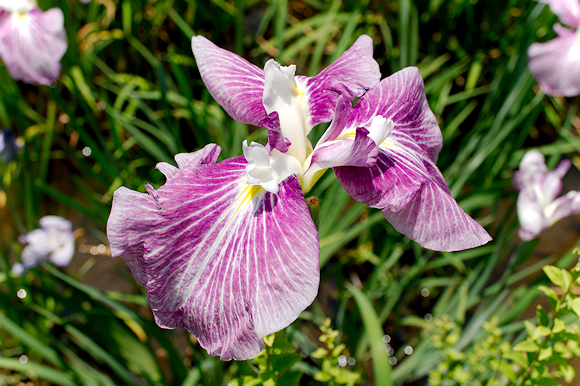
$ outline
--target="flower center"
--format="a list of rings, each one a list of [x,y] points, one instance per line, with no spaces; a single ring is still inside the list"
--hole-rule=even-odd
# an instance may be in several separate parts
[[[279,189],[279,183],[291,175],[302,173],[302,166],[295,157],[283,153],[273,152],[270,154],[264,146],[258,143],[252,142],[250,146],[247,145],[247,139],[243,143],[243,153],[248,163],[246,167],[247,185],[258,185],[267,191],[277,194]]]

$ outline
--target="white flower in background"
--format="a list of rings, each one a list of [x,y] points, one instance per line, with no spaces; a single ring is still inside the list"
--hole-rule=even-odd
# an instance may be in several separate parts
[[[58,216],[46,216],[39,219],[40,228],[32,231],[19,237],[19,242],[28,244],[24,249],[21,256],[22,263],[17,263],[13,265],[12,269],[15,274],[21,275],[27,270],[35,266],[44,261],[49,261],[60,267],[68,265],[74,255],[75,243],[75,238],[73,234],[72,225],[68,220]]]
[[[519,170],[514,173],[514,186],[519,192],[517,203],[518,216],[520,223],[519,235],[522,240],[527,241],[537,237],[539,233],[563,218],[580,213],[580,192],[572,191],[561,197],[557,198],[562,188],[562,179],[571,165],[571,160],[563,160],[553,171],[548,171],[544,157],[538,150],[531,150],[522,158]]]
[[[0,57],[13,78],[28,83],[35,83],[48,85],[58,78],[61,69],[60,61],[67,49],[67,39],[64,27],[64,17],[62,12],[58,7],[43,11],[39,9],[35,0],[0,0]]]
[[[580,0],[536,0],[542,3],[548,4],[552,12],[557,15],[560,21],[571,28],[567,28],[559,24],[555,24],[554,27],[557,37],[545,43],[533,43],[528,50],[529,66],[530,70],[537,80],[542,91],[548,95],[570,97],[580,95]]]

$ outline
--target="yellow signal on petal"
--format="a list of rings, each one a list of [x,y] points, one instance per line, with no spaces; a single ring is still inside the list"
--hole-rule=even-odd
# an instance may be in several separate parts
[[[237,207],[234,213],[234,217],[239,211],[245,211],[250,203],[251,203],[258,194],[262,195],[266,192],[263,188],[258,185],[249,185],[245,182],[241,185],[245,185],[245,186],[236,199],[232,205]]]

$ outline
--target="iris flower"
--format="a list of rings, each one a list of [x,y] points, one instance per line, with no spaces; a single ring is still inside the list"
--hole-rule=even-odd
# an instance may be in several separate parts
[[[548,171],[543,155],[537,150],[531,150],[525,154],[521,161],[519,170],[514,173],[514,186],[519,192],[517,203],[518,216],[520,223],[518,234],[522,240],[528,241],[538,236],[540,232],[565,217],[580,213],[580,192],[572,191],[561,197],[557,198],[562,188],[562,179],[571,165],[570,160],[564,160],[552,171]]]
[[[5,163],[9,163],[16,155],[22,148],[22,146],[14,136],[14,135],[9,129],[0,130],[0,161]]]
[[[58,8],[53,8],[43,12],[37,6],[35,0],[0,0],[0,57],[13,78],[28,83],[35,83],[48,85],[60,76],[60,61],[67,49],[67,40],[64,25],[64,19],[62,11]]]
[[[337,60],[313,78],[295,75],[295,66],[284,67],[270,59],[262,69],[200,37],[193,37],[192,47],[203,80],[214,98],[235,120],[268,128],[268,145],[242,143],[243,155],[216,163],[220,150],[219,145],[211,144],[196,152],[176,155],[177,167],[162,162],[156,166],[167,177],[167,182],[157,190],[146,184],[147,193],[139,193],[122,187],[115,192],[107,229],[112,255],[123,257],[137,280],[145,287],[157,324],[165,328],[187,328],[211,355],[219,355],[223,360],[252,358],[265,346],[262,337],[289,326],[316,297],[319,283],[319,245],[317,232],[303,197],[328,168],[333,168],[340,182],[355,199],[380,209],[395,228],[427,247],[442,250],[466,249],[483,244],[490,239],[484,229],[461,210],[451,196],[435,162],[441,146],[441,133],[426,100],[421,77],[416,69],[407,69],[381,81],[378,66],[372,57],[372,39],[363,35]],[[333,120],[315,147],[306,137],[314,125]]]
[[[75,242],[75,238],[73,234],[72,225],[68,220],[58,216],[44,216],[38,221],[41,227],[19,237],[19,242],[28,244],[24,249],[21,256],[22,263],[17,263],[13,265],[12,269],[15,274],[20,275],[29,269],[44,261],[49,261],[60,267],[68,265],[74,254]]]
[[[548,95],[573,96],[580,95],[580,0],[537,0],[549,5],[551,11],[556,14],[562,23],[572,28],[566,28],[559,24],[553,25],[558,37],[544,43],[533,43],[528,50],[529,66],[530,70],[537,80],[542,90]]]

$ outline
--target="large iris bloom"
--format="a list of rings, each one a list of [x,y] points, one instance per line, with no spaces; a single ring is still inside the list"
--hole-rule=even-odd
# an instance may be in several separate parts
[[[62,11],[58,8],[53,8],[43,12],[37,6],[35,0],[0,0],[0,57],[13,78],[28,83],[35,83],[47,85],[59,77],[61,67],[59,62],[67,49],[67,40],[64,25],[64,19]]]
[[[545,43],[535,43],[530,46],[528,53],[530,70],[536,78],[542,90],[548,95],[573,96],[580,95],[580,0],[537,0],[543,3],[549,4],[550,10],[557,15],[560,21],[573,29],[564,27],[559,24],[554,25],[554,29],[559,36]]]
[[[553,171],[548,171],[543,155],[537,150],[531,150],[525,154],[521,161],[519,170],[514,173],[514,186],[519,192],[517,203],[517,209],[520,226],[518,233],[522,240],[528,241],[538,236],[541,232],[561,219],[575,214],[580,213],[580,192],[572,191],[561,197],[557,198],[562,188],[562,178],[567,172],[571,165],[570,160],[563,160]]]
[[[225,360],[251,358],[264,347],[263,337],[289,325],[316,297],[319,281],[319,245],[317,232],[303,197],[328,168],[333,168],[342,185],[355,199],[381,209],[386,218],[400,231],[427,247],[442,250],[457,250],[481,245],[490,239],[481,226],[463,212],[451,196],[435,162],[441,146],[441,133],[426,101],[422,80],[416,69],[407,69],[381,81],[377,63],[372,59],[372,39],[363,35],[337,60],[313,78],[295,75],[295,66],[284,67],[271,60],[262,69],[200,37],[193,37],[192,47],[203,80],[214,98],[236,120],[268,128],[268,145],[242,143],[243,155],[216,163],[221,148],[213,143],[196,152],[176,155],[177,167],[161,162],[157,167],[168,179],[157,191],[147,184],[147,194],[120,187],[115,193],[107,231],[113,257],[122,256],[145,289],[157,323],[164,328],[186,328],[196,336],[202,347]],[[315,147],[306,137],[314,125],[333,120]]]

